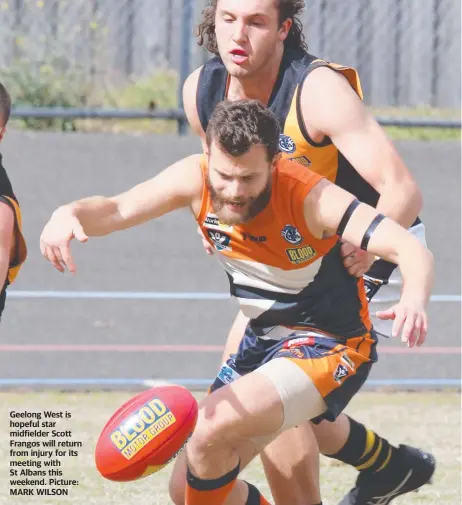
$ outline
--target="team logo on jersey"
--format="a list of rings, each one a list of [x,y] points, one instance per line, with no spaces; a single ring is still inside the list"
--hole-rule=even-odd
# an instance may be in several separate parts
[[[296,150],[296,145],[294,141],[289,136],[282,134],[280,134],[279,141],[279,146],[280,150],[286,153],[293,154]]]
[[[349,372],[345,365],[339,364],[337,367],[336,371],[334,373],[334,378],[336,382],[341,383],[343,378],[344,379],[347,375],[348,377]]]
[[[219,221],[218,217],[214,214],[210,213],[208,213],[206,217],[204,222],[204,226],[208,228],[222,230],[232,231],[233,227],[225,224]]]
[[[302,247],[286,249],[286,253],[289,259],[292,264],[300,264],[308,261],[312,259],[317,254],[315,249],[310,246],[302,246]]]
[[[219,231],[207,230],[209,237],[212,241],[215,246],[216,250],[219,251],[227,250],[229,251],[233,249],[230,246],[230,240],[231,240],[230,236],[226,234]]]
[[[288,160],[296,162],[302,165],[303,166],[307,167],[311,166],[311,162],[306,156],[303,156],[299,157],[291,158]]]
[[[282,231],[281,234],[284,239],[288,242],[295,245],[299,245],[302,241],[302,237],[299,231],[295,227],[290,225],[286,225]]]

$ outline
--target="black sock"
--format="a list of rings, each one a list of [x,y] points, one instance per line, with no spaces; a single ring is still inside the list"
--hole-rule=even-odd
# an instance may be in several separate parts
[[[350,418],[350,434],[344,446],[335,454],[327,456],[355,467],[357,470],[372,473],[380,471],[388,467],[391,460],[397,449],[386,440],[380,437],[370,430],[368,430],[361,424]]]
[[[263,497],[256,487],[251,484],[247,482],[246,483],[248,486],[249,492],[247,500],[245,504],[246,505],[270,505],[268,501]]]

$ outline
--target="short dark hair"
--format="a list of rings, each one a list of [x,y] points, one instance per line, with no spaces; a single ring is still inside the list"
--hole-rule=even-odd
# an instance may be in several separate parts
[[[11,112],[11,99],[9,94],[5,87],[0,83],[0,128],[5,127],[9,119]]]
[[[275,0],[278,4],[280,26],[287,19],[291,19],[293,22],[288,35],[284,43],[286,47],[294,49],[300,49],[307,52],[308,48],[303,32],[303,25],[299,17],[305,6],[304,0]],[[202,11],[203,18],[197,29],[198,46],[204,45],[208,51],[219,57],[219,54],[215,31],[215,18],[217,6],[219,0],[211,0],[210,5]]]
[[[275,115],[258,101],[245,99],[232,102],[226,100],[217,105],[210,119],[206,133],[206,141],[209,148],[214,139],[224,151],[235,157],[245,154],[254,145],[262,145],[266,147],[268,161],[272,160],[279,151],[279,142],[280,128],[279,123]]]

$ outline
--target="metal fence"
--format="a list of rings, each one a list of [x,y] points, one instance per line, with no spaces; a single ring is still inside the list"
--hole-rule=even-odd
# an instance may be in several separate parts
[[[158,100],[160,107],[171,108],[182,103],[176,103],[178,86],[187,71],[197,67],[210,56],[197,46],[192,32],[208,0],[0,0],[0,68],[27,89],[29,95],[39,94],[37,83],[50,81],[59,87],[59,97],[54,104],[49,91],[42,91],[35,104],[73,106],[121,106],[117,98],[128,85],[157,74],[170,76]],[[460,108],[461,84],[461,0],[308,0],[303,19],[310,52],[332,61],[355,66],[361,75],[367,103],[376,107],[414,107],[423,106],[455,110],[455,118]],[[38,103],[47,99],[50,103]]]

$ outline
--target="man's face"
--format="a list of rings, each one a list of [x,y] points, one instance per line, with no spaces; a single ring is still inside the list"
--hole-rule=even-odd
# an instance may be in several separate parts
[[[271,190],[272,174],[278,158],[277,155],[272,162],[268,161],[266,147],[259,145],[253,145],[248,152],[238,157],[234,157],[224,151],[213,141],[209,151],[207,183],[210,192],[213,209],[221,222],[231,225],[247,222],[264,209],[271,197]]]
[[[271,63],[274,58],[277,46],[285,40],[291,25],[291,21],[286,21],[280,27],[277,0],[218,0],[215,23],[216,38],[220,55],[230,75],[242,79],[254,76],[263,68]]]

